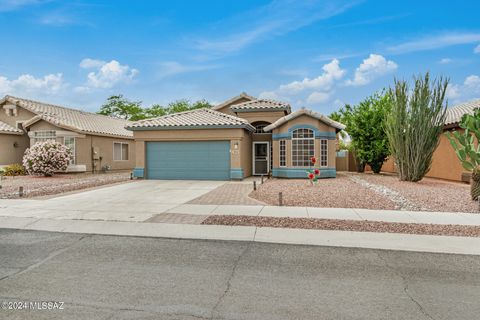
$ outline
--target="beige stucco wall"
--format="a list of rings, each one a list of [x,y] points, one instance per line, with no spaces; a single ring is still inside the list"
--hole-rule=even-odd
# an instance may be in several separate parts
[[[22,163],[23,155],[25,151],[29,146],[29,139],[26,134],[22,135],[0,134],[0,165],[7,165],[15,163]],[[13,127],[17,127],[17,122],[27,121],[36,115],[31,112],[19,107],[16,108],[17,112],[17,116],[7,115],[1,104],[0,106],[0,121],[8,124]],[[18,148],[13,146],[15,142],[18,144]]]
[[[45,121],[41,120],[30,126],[29,131],[51,130],[60,131],[62,135],[75,136],[75,151],[76,165],[86,165],[86,172],[101,171],[103,166],[109,165],[112,171],[133,170],[135,163],[135,143],[133,139],[118,138],[90,135],[79,134],[75,132],[69,131],[53,125]],[[119,142],[128,143],[129,147],[129,156],[128,160],[113,160],[113,146],[114,142]],[[92,158],[92,148],[98,147],[100,159],[95,161]],[[57,138],[57,141],[63,143],[63,137]]]
[[[440,142],[432,157],[432,166],[426,176],[429,177],[457,181],[462,181],[462,173],[466,173],[467,171],[463,169],[460,161],[456,155],[454,150],[447,138],[443,133],[440,138]],[[382,171],[387,172],[396,172],[396,170],[393,157],[391,157],[382,165]],[[460,133],[463,133],[463,129],[457,128]]]
[[[315,126],[320,132],[335,132],[335,128],[331,127],[320,121],[316,119],[312,118],[308,116],[301,116],[292,120],[273,130],[274,134],[284,133],[288,133],[288,131],[292,126],[305,124]],[[327,144],[328,154],[328,168],[336,168],[336,148],[337,144],[336,140],[328,140]],[[273,143],[273,167],[278,169],[279,165],[279,141],[275,140]],[[292,149],[292,145],[291,140],[286,140],[286,167],[292,167],[292,159],[291,155]],[[320,167],[320,139],[315,139],[315,156],[318,160],[315,167]]]
[[[17,107],[17,116],[8,116],[3,108],[3,105],[0,105],[0,121],[4,122],[14,127],[16,127],[16,122],[19,121],[24,121],[29,120],[35,116],[33,113],[20,107]]]
[[[22,163],[23,155],[25,151],[29,146],[29,139],[27,135],[23,135],[0,134],[0,166],[13,164],[16,163]],[[17,147],[13,147],[16,142]]]
[[[233,105],[242,103],[247,102],[252,100],[242,97],[233,102],[224,106],[220,109],[216,110],[217,111],[225,113],[231,115],[235,115],[235,113],[230,110],[230,107]]]
[[[151,141],[230,141],[230,155],[231,168],[242,168],[246,176],[251,175],[251,133],[243,129],[240,128],[236,129],[207,129],[185,130],[158,130],[134,131],[136,159],[136,163],[135,167],[140,168],[145,168],[145,159],[146,153],[145,143]],[[237,144],[238,148],[236,150],[234,145]]]
[[[95,164],[95,171],[100,171],[104,165],[109,165],[112,171],[131,170],[135,167],[135,158],[136,154],[134,141],[129,139],[105,137],[98,136],[86,135],[85,138],[76,138],[76,148],[77,164],[85,164],[88,172],[93,170],[93,164]],[[129,147],[129,156],[127,161],[120,160],[113,160],[113,148],[114,142],[119,142],[128,143]],[[92,148],[98,148],[101,159],[94,161],[92,159]]]

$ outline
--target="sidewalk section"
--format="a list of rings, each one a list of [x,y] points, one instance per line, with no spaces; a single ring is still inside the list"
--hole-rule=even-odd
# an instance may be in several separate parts
[[[460,237],[381,233],[295,229],[225,226],[146,223],[132,222],[99,221],[56,219],[44,219],[13,217],[1,216],[0,221],[0,228],[9,229],[32,230],[89,234],[131,236],[188,239],[243,241],[305,245],[329,246],[409,251],[459,254],[480,255],[480,237]]]

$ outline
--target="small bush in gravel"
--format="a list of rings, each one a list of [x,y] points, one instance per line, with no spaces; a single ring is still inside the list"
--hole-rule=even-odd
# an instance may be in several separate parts
[[[65,171],[72,158],[71,152],[69,148],[62,144],[52,140],[42,142],[35,143],[31,148],[28,148],[25,152],[23,160],[23,164],[29,174],[34,175],[52,176],[56,172]]]
[[[12,176],[25,175],[25,168],[20,164],[12,164],[5,167],[1,170],[0,175],[8,176]]]

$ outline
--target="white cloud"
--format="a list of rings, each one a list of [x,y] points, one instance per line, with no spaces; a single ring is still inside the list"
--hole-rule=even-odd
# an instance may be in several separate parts
[[[471,75],[466,77],[463,84],[454,84],[452,83],[448,85],[446,93],[447,98],[455,104],[475,99],[480,99],[480,76],[476,75]]]
[[[106,64],[106,62],[101,60],[94,59],[88,58],[86,58],[82,60],[79,65],[80,67],[85,69],[98,68]]]
[[[480,33],[443,33],[445,34],[425,36],[421,38],[415,40],[409,41],[396,45],[386,48],[390,52],[400,54],[405,53],[421,51],[430,50],[452,46],[480,42]]]
[[[465,87],[470,88],[476,90],[480,90],[480,77],[476,75],[470,75],[465,79],[464,84]],[[480,95],[480,92],[479,93]]]
[[[450,84],[447,86],[446,93],[446,97],[449,99],[457,99],[460,95],[460,85]]]
[[[330,96],[330,94],[329,93],[321,92],[317,92],[315,91],[309,95],[307,99],[307,103],[312,104],[317,104],[325,102],[329,100]]]
[[[369,83],[375,79],[383,75],[387,74],[396,70],[398,66],[395,62],[386,59],[382,56],[377,54],[371,54],[368,58],[363,60],[363,61],[356,70],[353,80],[347,80],[346,83],[347,85],[358,86],[365,85]]]
[[[333,93],[336,85],[345,75],[347,71],[340,67],[340,62],[336,59],[334,59],[322,67],[323,72],[318,76],[314,78],[305,78],[300,81],[295,81],[281,85],[276,90],[266,91],[262,92],[258,97],[263,98],[293,102],[300,104],[306,103],[311,104],[320,104],[328,101]]]
[[[449,58],[443,58],[438,62],[441,64],[449,64],[453,62],[453,60]]]
[[[478,45],[474,48],[474,53],[479,54],[480,54],[480,44]]]
[[[57,93],[63,89],[66,85],[64,82],[63,76],[60,72],[56,74],[48,74],[43,77],[39,78],[34,77],[33,75],[27,74],[20,75],[17,79],[10,80],[6,77],[0,76],[0,92],[2,95],[5,94],[26,93],[24,92],[34,93],[53,94]]]
[[[87,85],[86,86],[91,88],[104,89],[109,89],[120,83],[128,83],[132,81],[139,72],[137,69],[132,68],[127,65],[123,65],[114,59],[108,62],[88,58],[81,60],[80,67],[88,69],[98,69],[87,74]]]
[[[345,75],[346,71],[340,67],[340,63],[338,59],[334,59],[329,63],[324,65],[322,68],[324,72],[316,78],[305,78],[301,81],[296,81],[280,86],[278,90],[279,94],[284,95],[290,95],[298,93],[305,90],[317,90],[328,91],[336,81],[341,79]]]

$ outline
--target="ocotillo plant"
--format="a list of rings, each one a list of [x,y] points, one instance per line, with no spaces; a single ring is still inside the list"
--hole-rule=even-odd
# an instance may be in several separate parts
[[[390,92],[392,99],[392,109],[386,116],[385,127],[388,138],[391,153],[395,160],[400,180],[417,182],[422,179],[431,167],[432,156],[439,143],[446,115],[445,93],[449,80],[441,78],[431,83],[428,72],[424,77],[415,78],[414,87],[411,94],[407,82],[395,80],[395,87]]]
[[[473,200],[477,200],[480,195],[480,145],[476,148],[475,139],[480,142],[480,110],[476,109],[473,115],[464,115],[461,120],[459,126],[464,130],[463,134],[458,131],[448,132],[445,133],[454,149],[457,156],[465,169],[472,172],[471,195]]]

